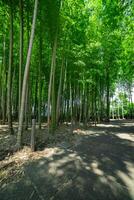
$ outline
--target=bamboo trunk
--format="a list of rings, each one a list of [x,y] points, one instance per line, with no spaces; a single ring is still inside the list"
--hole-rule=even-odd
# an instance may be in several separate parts
[[[19,148],[22,146],[22,132],[23,128],[22,130],[23,125],[24,113],[26,97],[26,93],[27,87],[29,76],[30,62],[32,50],[34,35],[35,31],[35,27],[37,15],[38,1],[39,0],[35,0],[34,10],[32,26],[30,40],[28,52],[27,57],[25,69],[24,74],[22,90],[21,102],[21,106],[19,118],[19,124],[18,131],[17,144]]]

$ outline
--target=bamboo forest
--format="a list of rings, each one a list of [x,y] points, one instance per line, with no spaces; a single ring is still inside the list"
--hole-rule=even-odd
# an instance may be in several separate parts
[[[0,0],[0,200],[134,200],[134,0],[128,0],[8,0]]]

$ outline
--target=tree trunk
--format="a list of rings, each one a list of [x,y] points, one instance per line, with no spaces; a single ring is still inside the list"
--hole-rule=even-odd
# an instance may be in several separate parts
[[[3,65],[2,78],[2,95],[1,99],[2,103],[1,101],[2,115],[2,123],[5,124],[6,116],[5,112],[6,114],[6,86],[7,82],[6,71],[6,44],[5,37],[4,35],[3,42],[3,62],[2,67]]]
[[[34,117],[36,120],[37,116],[38,102],[38,97],[37,99],[38,91],[38,86],[39,76],[37,71],[37,75],[35,83],[35,90],[34,95],[35,93],[34,100]]]
[[[106,112],[106,118],[107,122],[109,122],[110,116],[110,95],[109,97],[110,93],[109,89],[110,89],[109,83],[110,85],[109,74],[109,69],[107,69],[106,80],[107,93],[106,98],[107,105]]]
[[[71,77],[70,80],[70,112],[71,124],[71,128],[73,132],[74,123],[73,114],[73,93],[72,88]]]
[[[51,97],[51,90],[53,93],[54,88],[51,87],[54,87],[54,82],[55,72],[56,58],[57,41],[57,34],[56,34],[53,46],[52,52],[51,67],[50,78],[48,92],[48,116],[47,120],[48,124],[48,134],[50,131],[50,109],[51,101],[50,103]],[[53,100],[54,101],[54,96],[53,95]],[[54,103],[55,102],[53,102],[53,107],[54,105]]]
[[[60,79],[58,91],[57,101],[56,114],[56,121],[57,125],[58,125],[60,113],[60,107],[61,99],[61,95],[62,83],[63,77],[64,63],[64,57],[62,60],[61,70],[60,75]]]
[[[42,41],[43,43],[42,36],[42,25],[41,20],[42,20],[40,16],[40,31],[39,46],[39,50],[40,48],[39,53],[39,59],[40,57],[39,66],[39,73],[38,71],[39,75],[38,88],[38,119],[39,129],[41,129],[41,94],[42,90],[41,79],[42,78],[41,75],[42,59]]]
[[[28,80],[26,92],[25,108],[25,115],[24,113],[25,117],[24,115],[25,124],[25,128],[23,129],[27,130],[29,121],[31,120],[29,120],[30,116],[30,96],[29,87],[30,83],[29,85],[29,80]],[[29,47],[30,33],[29,35],[30,30],[29,19],[29,2],[27,2],[27,47]]]
[[[51,123],[52,133],[54,133],[56,126],[56,103],[55,88],[55,67],[54,69],[52,83],[52,110]]]
[[[117,107],[118,113],[118,119],[120,119],[120,104],[118,100],[118,109]]]
[[[124,109],[123,100],[122,103],[122,119],[124,119]]]
[[[27,84],[26,93],[25,105],[25,109],[23,110],[25,110],[24,115],[24,122],[25,120],[24,126],[24,130],[27,130],[28,128],[28,118],[30,109],[29,108],[29,98],[30,100],[29,93],[29,84]]]
[[[7,111],[8,123],[9,133],[12,134],[13,134],[12,119],[12,114],[11,99],[12,82],[12,72],[13,56],[13,7],[12,3],[13,4],[12,0],[10,2],[10,40],[9,55],[9,64],[8,73],[7,88]]]
[[[23,0],[19,0],[19,5],[20,3],[19,7],[20,5],[20,56],[19,71],[19,111],[20,109],[21,101],[21,97],[22,83],[22,73],[23,59]]]
[[[84,126],[87,126],[87,84],[85,82],[85,86],[84,97]]]
[[[28,52],[27,57],[25,69],[24,74],[22,90],[21,102],[21,106],[19,118],[19,124],[18,131],[17,144],[19,148],[22,146],[22,132],[23,128],[22,130],[23,125],[24,113],[25,106],[26,94],[27,87],[29,76],[30,63],[32,50],[34,35],[35,31],[35,27],[37,15],[38,1],[39,0],[35,0],[34,10],[32,26],[30,39]]]

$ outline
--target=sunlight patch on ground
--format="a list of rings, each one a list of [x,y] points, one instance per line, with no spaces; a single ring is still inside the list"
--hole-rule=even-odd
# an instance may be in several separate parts
[[[127,127],[131,127],[134,126],[134,123],[132,122],[130,123],[123,123],[123,126]]]
[[[85,130],[80,129],[76,129],[72,132],[75,134],[82,135],[88,135],[88,132]]]
[[[7,132],[8,130],[8,125],[0,125],[0,133]]]
[[[82,165],[86,165],[85,164],[82,160],[82,158],[78,155],[76,154],[78,153],[70,153],[70,154],[64,157],[63,158],[56,161],[50,163],[49,166],[49,172],[50,174],[60,176],[64,174],[63,170],[61,170],[59,169],[66,165],[68,165],[69,168],[69,164],[71,168],[71,162],[75,163],[75,166],[77,170],[80,170]]]
[[[117,136],[121,139],[133,141],[134,143],[134,134],[132,135],[125,133],[119,133],[115,136]]]
[[[103,127],[110,128],[108,127],[120,128],[120,125],[110,124],[97,124],[97,127]]]
[[[8,128],[8,125],[1,125],[0,123],[0,128]]]
[[[84,130],[80,129],[76,129],[72,132],[75,134],[80,135],[87,135],[87,136],[89,135],[92,136],[90,135],[99,136],[101,132],[102,133],[104,134],[106,132],[101,130],[99,131],[98,129],[96,133],[96,130]]]
[[[96,160],[95,162],[91,163],[91,170],[97,175],[103,176],[104,174],[104,172],[103,171],[99,169],[99,165]]]
[[[129,162],[125,162],[127,161],[123,162],[126,164],[128,172],[127,174],[121,171],[117,171],[117,174],[122,180],[128,189],[130,194],[133,200],[134,198],[134,164]]]
[[[97,179],[94,185],[94,190],[98,191],[98,190],[102,189],[100,188],[102,184],[104,188],[104,184],[105,186],[110,188],[112,192],[115,196],[118,196],[119,191],[123,190],[123,185],[117,182],[116,177],[115,177],[111,175],[109,175],[100,169],[99,168],[99,161],[98,163],[95,159],[91,164],[90,166],[91,166],[89,170],[95,174],[97,175]]]
[[[118,195],[119,191],[121,191],[122,187],[122,185],[118,183],[114,177],[112,176],[107,176],[103,175],[105,176],[99,176],[99,181],[105,185],[107,186],[105,187],[110,186],[108,187],[112,189],[111,190],[114,194],[115,196]]]

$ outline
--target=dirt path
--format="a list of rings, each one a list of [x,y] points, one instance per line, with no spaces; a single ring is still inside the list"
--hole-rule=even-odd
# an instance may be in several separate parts
[[[107,124],[102,124],[88,130],[82,130],[78,129],[73,132],[77,135],[74,146],[66,143],[62,143],[58,145],[52,155],[33,161],[29,160],[28,164],[24,165],[25,175],[22,179],[17,182],[9,184],[9,185],[0,191],[0,199],[5,200],[27,200],[31,199],[34,200],[38,199],[47,200],[134,200],[134,123],[127,121],[114,121]]]

